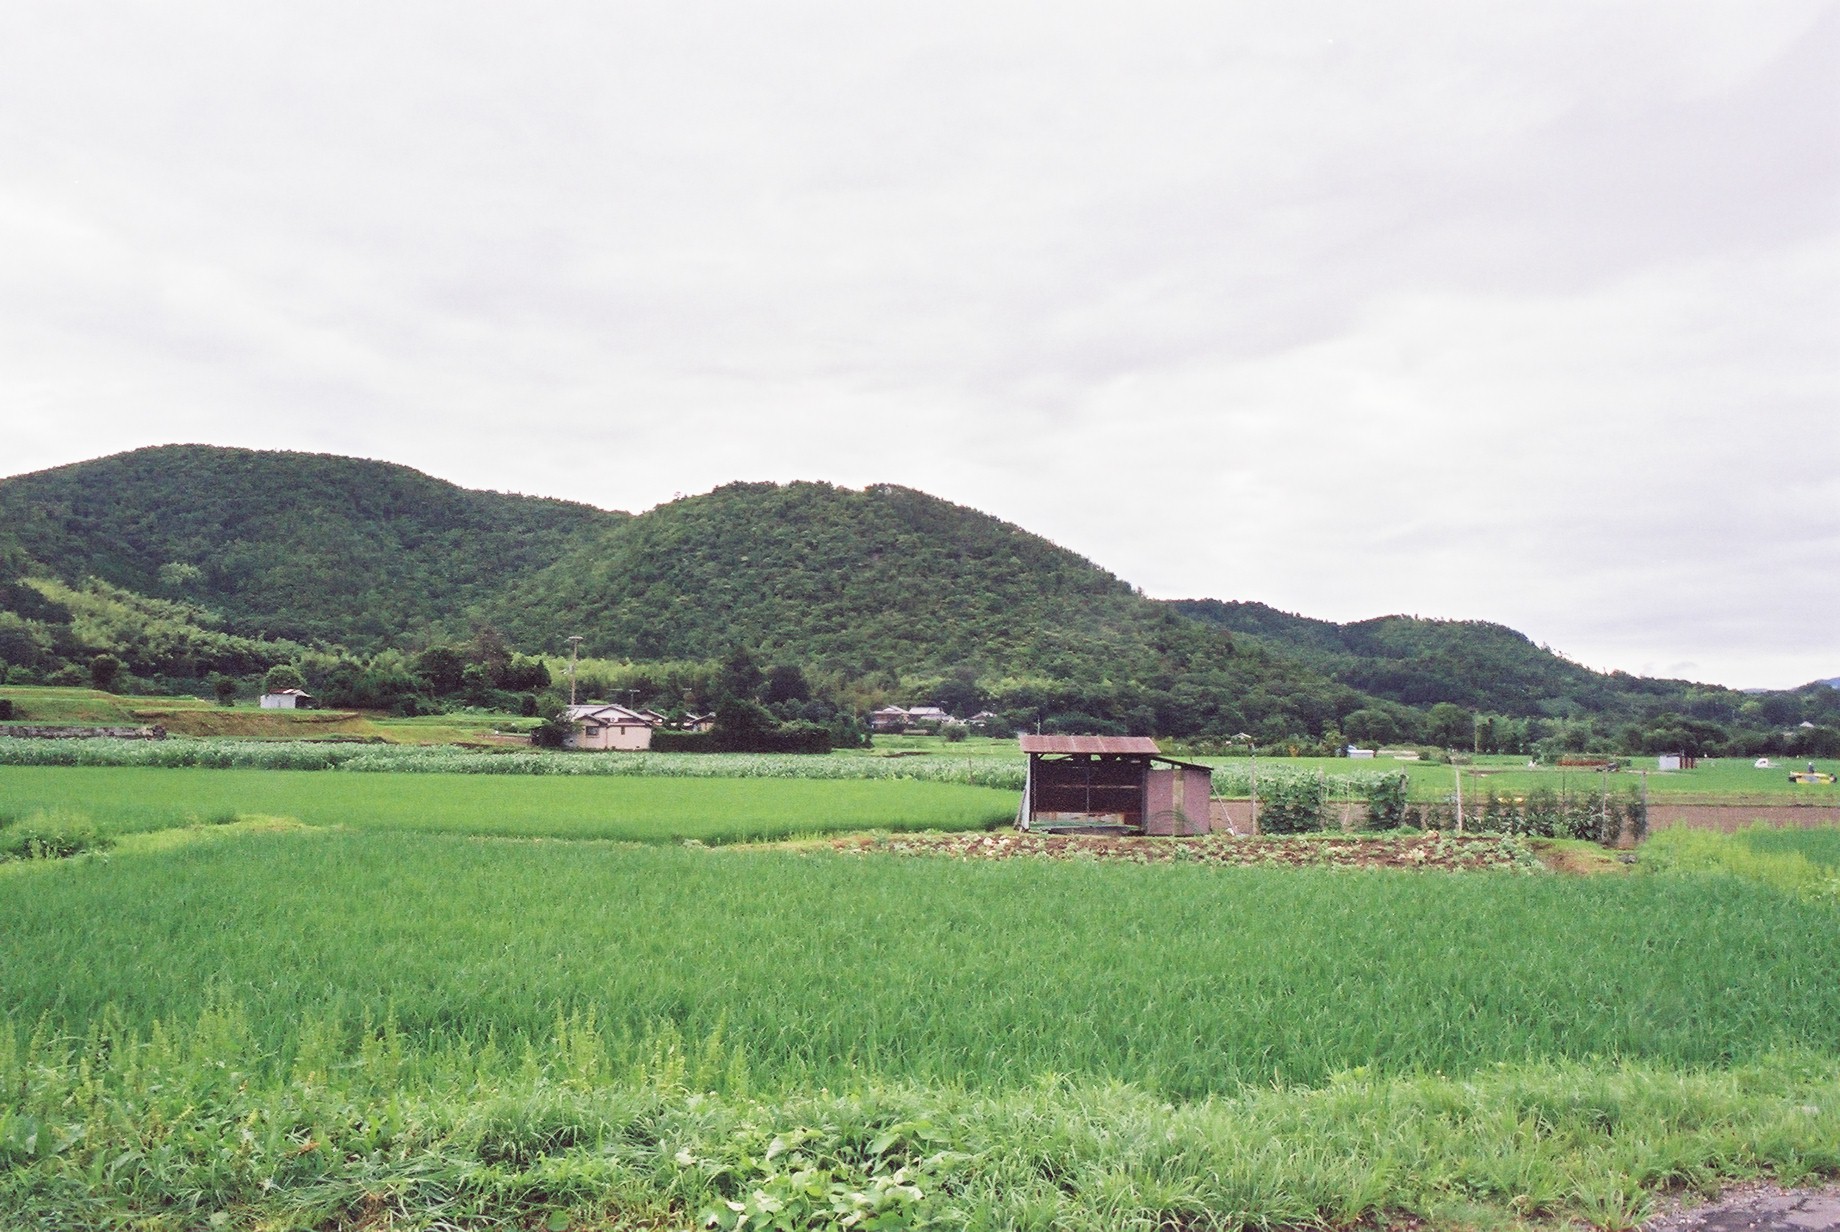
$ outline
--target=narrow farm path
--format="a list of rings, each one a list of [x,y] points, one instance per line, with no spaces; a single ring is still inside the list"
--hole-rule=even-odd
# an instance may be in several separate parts
[[[1652,1218],[1642,1226],[1641,1232],[1835,1232],[1840,1229],[1840,1185],[1787,1189],[1772,1184],[1758,1183],[1732,1188],[1710,1203],[1684,1206]]]

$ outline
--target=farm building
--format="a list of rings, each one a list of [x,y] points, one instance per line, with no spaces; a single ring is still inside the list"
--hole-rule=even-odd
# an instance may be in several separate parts
[[[910,708],[890,705],[871,712],[869,717],[873,731],[898,732],[913,727],[935,729],[955,721],[947,711],[937,706],[917,706]]]
[[[653,723],[638,712],[613,704],[587,704],[568,707],[566,713],[573,726],[573,733],[564,740],[564,747],[578,749],[621,750],[634,751],[650,749]]]
[[[1018,823],[1024,829],[1113,825],[1156,835],[1190,835],[1210,831],[1211,769],[1163,757],[1154,741],[1146,737],[1023,734],[1019,739],[1029,763]]]
[[[260,709],[304,709],[311,708],[314,699],[311,695],[300,689],[291,688],[272,692],[263,693],[260,698]]]

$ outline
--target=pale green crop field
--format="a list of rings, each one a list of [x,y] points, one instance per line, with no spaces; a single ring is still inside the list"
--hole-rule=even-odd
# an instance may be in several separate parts
[[[104,833],[123,834],[229,820],[240,815],[287,817],[315,826],[428,831],[514,837],[727,842],[846,830],[974,829],[1014,818],[1017,795],[992,788],[908,780],[660,778],[572,776],[352,773],[317,771],[169,768],[0,766],[0,817],[20,818],[44,809],[69,809],[88,816]]]
[[[1750,759],[1706,759],[1694,770],[1665,772],[1654,769],[1655,758],[1630,758],[1630,768],[1608,774],[1577,767],[1543,766],[1530,768],[1525,757],[1485,756],[1460,767],[1427,762],[1333,758],[1258,758],[1255,765],[1262,776],[1323,773],[1333,787],[1338,778],[1406,773],[1412,799],[1419,801],[1441,800],[1454,793],[1459,770],[1466,799],[1491,790],[1503,795],[1522,796],[1539,786],[1557,792],[1595,794],[1603,790],[1624,794],[1646,787],[1652,797],[1687,800],[1788,803],[1803,802],[1840,806],[1840,785],[1797,785],[1788,781],[1789,770],[1806,768],[1807,759],[1774,758],[1777,769],[1757,770]],[[1217,769],[1217,795],[1223,786],[1242,794],[1255,763],[1244,757],[1201,757],[1193,759]],[[1817,770],[1840,774],[1840,760],[1816,759]]]

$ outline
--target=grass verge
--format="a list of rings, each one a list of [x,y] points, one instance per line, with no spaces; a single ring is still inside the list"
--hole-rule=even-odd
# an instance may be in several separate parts
[[[864,1080],[844,1089],[757,1095],[709,1091],[722,1051],[659,1039],[641,1064],[610,1074],[592,1020],[564,1021],[543,1048],[448,1052],[438,1072],[406,1078],[400,1040],[386,1023],[356,1059],[304,1053],[283,1079],[254,1079],[267,1068],[246,1022],[216,1009],[186,1027],[137,1036],[102,1024],[77,1041],[0,1039],[0,1205],[17,1227],[57,1229],[611,1227],[1065,1229],[1075,1232],[1335,1226],[1403,1215],[1474,1223],[1565,1217],[1612,1229],[1634,1225],[1658,1189],[1701,1188],[1766,1173],[1791,1183],[1840,1168],[1840,1080],[1826,1059],[1779,1055],[1723,1072],[1629,1064],[1504,1064],[1463,1079],[1342,1074],[1315,1088],[1271,1087],[1173,1105],[1127,1085],[1054,1081],[1000,1094]]]

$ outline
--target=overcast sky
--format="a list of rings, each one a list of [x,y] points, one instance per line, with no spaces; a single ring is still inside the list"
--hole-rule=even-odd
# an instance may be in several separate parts
[[[953,4],[66,4],[25,0],[0,12],[0,473],[23,472],[150,444],[191,441],[381,457],[464,484],[638,509],[739,478],[906,484],[994,513],[1076,550],[1157,596],[1252,599],[1338,621],[1396,612],[1502,621],[1586,664],[1750,686],[1791,686],[1840,669],[1840,4],[1779,0],[1615,2]]]

